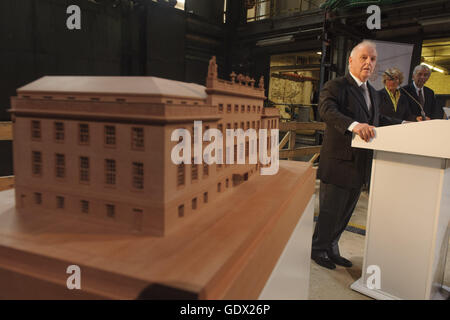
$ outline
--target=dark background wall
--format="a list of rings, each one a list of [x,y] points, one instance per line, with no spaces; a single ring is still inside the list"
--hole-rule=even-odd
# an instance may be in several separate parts
[[[212,55],[217,55],[220,64],[224,58],[224,30],[222,26],[223,0],[187,0],[186,5],[191,8],[192,14],[172,8],[166,2],[156,3],[150,0],[138,1],[136,6],[130,6],[128,0],[96,0],[96,2],[85,0],[1,0],[0,8],[0,121],[9,121],[10,97],[15,95],[18,88],[45,75],[83,75],[126,76],[145,75],[204,84],[207,71],[208,62]],[[11,141],[0,141],[0,176],[13,175]],[[66,13],[67,7],[73,4],[79,5],[81,12],[81,30],[69,30],[66,26],[66,20],[70,15]]]

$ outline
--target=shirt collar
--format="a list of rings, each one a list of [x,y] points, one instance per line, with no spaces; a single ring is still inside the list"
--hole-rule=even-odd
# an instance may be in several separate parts
[[[423,91],[423,87],[421,88],[418,88],[413,80],[413,85],[415,88],[417,94],[419,90],[420,89],[422,89]]]
[[[367,83],[367,81],[365,82],[363,82],[356,77],[350,72],[349,72],[352,78],[354,79],[358,86],[359,88],[363,83]]]

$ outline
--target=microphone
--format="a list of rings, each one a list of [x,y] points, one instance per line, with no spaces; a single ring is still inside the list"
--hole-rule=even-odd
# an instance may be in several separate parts
[[[426,119],[426,115],[423,108],[422,104],[413,97],[408,91],[401,87],[398,88],[403,91],[405,93],[420,107],[421,113],[421,117],[424,122]],[[383,73],[386,74],[389,78],[390,80],[394,80],[394,78],[391,74],[386,71]]]

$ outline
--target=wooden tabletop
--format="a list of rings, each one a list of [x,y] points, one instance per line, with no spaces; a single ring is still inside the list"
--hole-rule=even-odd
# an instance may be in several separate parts
[[[70,216],[55,213],[37,216],[30,212],[19,214],[14,209],[14,190],[0,191],[0,282],[9,289],[0,294],[1,298],[103,298],[132,299],[138,297],[145,290],[147,298],[169,291],[185,298],[214,299],[253,299],[257,298],[301,215],[314,192],[315,172],[307,162],[280,161],[280,170],[276,176],[262,176],[256,174],[231,192],[187,219],[176,230],[164,237],[156,237],[125,233],[112,227]],[[68,265],[79,265],[82,271],[82,290],[67,290],[66,285]],[[28,276],[11,278],[10,273]]]

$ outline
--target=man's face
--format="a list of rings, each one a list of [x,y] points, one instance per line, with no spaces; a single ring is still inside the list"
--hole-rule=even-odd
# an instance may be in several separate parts
[[[356,77],[363,82],[364,82],[370,77],[373,72],[376,65],[377,53],[373,47],[369,46],[364,46],[357,49],[354,53],[353,57],[349,57],[350,72]]]
[[[417,72],[417,73],[413,75],[413,78],[414,82],[418,88],[422,88],[430,77],[430,71],[429,73],[426,69],[422,69]]]

